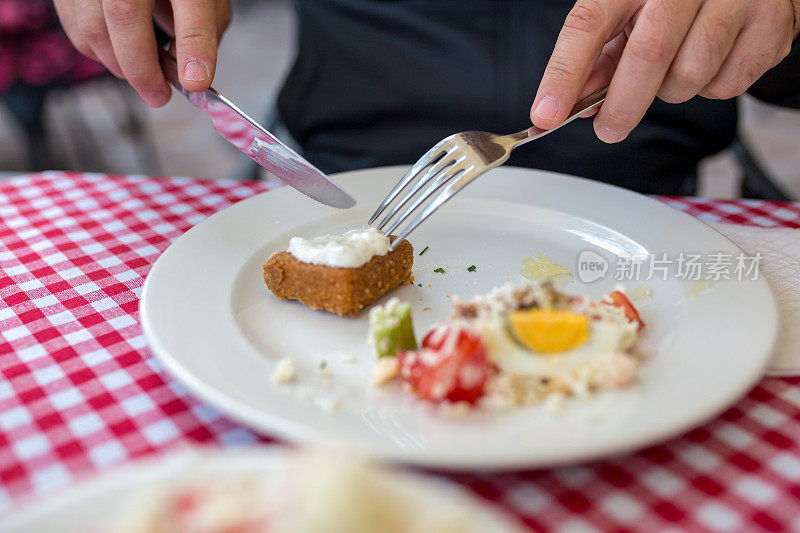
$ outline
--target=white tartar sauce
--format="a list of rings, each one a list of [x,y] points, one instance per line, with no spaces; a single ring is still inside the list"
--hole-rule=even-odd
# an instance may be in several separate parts
[[[356,268],[365,264],[371,260],[373,256],[387,254],[390,249],[390,242],[388,237],[380,231],[374,228],[365,228],[348,231],[341,235],[326,235],[308,239],[300,237],[295,237],[290,240],[288,251],[298,259],[303,262],[335,267]]]

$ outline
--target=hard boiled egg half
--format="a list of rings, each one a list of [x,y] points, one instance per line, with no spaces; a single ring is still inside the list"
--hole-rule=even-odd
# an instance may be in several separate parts
[[[505,372],[538,375],[550,375],[568,372],[586,364],[596,357],[626,351],[637,338],[637,326],[626,319],[612,314],[597,319],[573,311],[548,308],[535,308],[509,312],[507,316],[499,316],[481,321],[478,327],[493,361]]]

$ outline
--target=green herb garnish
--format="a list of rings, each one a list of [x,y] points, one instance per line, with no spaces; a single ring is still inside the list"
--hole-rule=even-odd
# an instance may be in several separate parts
[[[476,265],[472,265],[467,268],[467,271],[471,272],[475,272],[476,270]]]
[[[420,287],[422,287],[422,284],[420,283],[417,285]]]
[[[424,254],[429,248],[429,246],[425,246],[425,247],[418,255],[420,256]]]
[[[444,274],[445,272],[444,268],[439,267],[439,268],[434,269],[434,272],[437,273]]]
[[[326,360],[322,360],[319,366],[320,370],[323,371],[327,368],[328,365],[328,361]]]

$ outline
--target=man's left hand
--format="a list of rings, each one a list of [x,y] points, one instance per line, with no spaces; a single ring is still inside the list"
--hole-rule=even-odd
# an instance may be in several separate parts
[[[609,92],[594,121],[595,132],[601,140],[611,143],[623,140],[640,121],[656,96],[667,102],[681,103],[697,95],[714,99],[728,99],[740,95],[768,70],[778,64],[789,52],[793,41],[800,31],[800,0],[578,0],[565,21],[546,69],[531,110],[531,120],[538,128],[549,129],[563,122],[576,101],[610,82]]]

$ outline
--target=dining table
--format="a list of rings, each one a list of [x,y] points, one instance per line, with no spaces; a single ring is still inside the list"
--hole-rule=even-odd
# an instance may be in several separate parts
[[[70,487],[85,478],[147,456],[165,454],[187,446],[234,448],[288,445],[279,438],[248,429],[192,395],[183,385],[171,377],[151,351],[139,320],[139,301],[145,278],[162,252],[194,225],[234,203],[278,186],[268,182],[51,171],[0,179],[0,531],[4,514]],[[800,377],[764,377],[744,396],[712,420],[670,440],[634,452],[581,464],[535,470],[493,473],[423,471],[427,475],[457,483],[533,531],[800,531]],[[709,223],[718,222],[775,228],[800,228],[800,204],[742,199],[713,200],[694,197],[656,197],[660,201]]]

